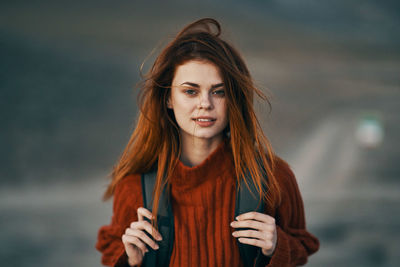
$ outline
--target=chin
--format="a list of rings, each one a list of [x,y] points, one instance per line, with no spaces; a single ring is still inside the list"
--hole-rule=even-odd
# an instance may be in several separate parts
[[[196,133],[198,134],[194,134],[193,136],[200,139],[211,139],[218,138],[222,137],[222,134],[220,133],[206,133],[202,134],[200,133]]]
[[[183,134],[190,138],[203,139],[214,139],[223,138],[224,134],[223,133],[223,129],[219,130],[220,129],[212,129],[200,128],[196,127],[193,133],[193,128],[189,130],[192,130],[190,131],[185,131],[185,130],[181,128]]]

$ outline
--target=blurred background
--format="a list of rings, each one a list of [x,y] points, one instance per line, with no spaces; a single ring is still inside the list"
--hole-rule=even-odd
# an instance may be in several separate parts
[[[400,5],[398,1],[347,1],[343,0],[329,1],[306,0],[198,1],[6,1],[0,3],[0,247],[0,261],[3,266],[100,266],[100,254],[94,248],[99,227],[110,222],[112,201],[102,202],[101,198],[108,181],[108,175],[128,140],[136,118],[137,106],[135,85],[139,80],[139,66],[155,48],[155,55],[185,24],[202,17],[214,17],[222,23],[223,35],[242,52],[257,84],[271,97],[272,113],[263,102],[259,106],[260,120],[277,153],[289,163],[296,174],[305,204],[308,229],[321,240],[320,251],[309,258],[308,266],[400,266],[400,137]],[[154,55],[146,61],[145,70],[153,63]]]

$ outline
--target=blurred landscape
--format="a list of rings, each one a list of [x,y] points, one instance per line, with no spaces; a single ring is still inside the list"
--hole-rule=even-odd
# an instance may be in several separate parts
[[[140,80],[139,66],[145,61],[144,70],[150,67],[158,51],[186,24],[201,17],[215,17],[222,25],[223,35],[241,51],[257,84],[270,98],[273,107],[271,113],[264,103],[258,103],[260,120],[277,153],[291,165],[297,178],[305,205],[308,229],[321,240],[320,251],[309,258],[308,266],[400,266],[400,167],[398,163],[400,155],[400,4],[396,1],[318,1],[314,0],[296,1],[283,0],[267,1],[152,1],[52,1],[2,1],[0,5],[0,169],[0,259],[3,266],[100,266],[100,254],[94,248],[99,227],[110,222],[112,201],[102,202],[101,198],[107,184],[109,175],[132,131],[137,111],[137,90],[134,85]]]

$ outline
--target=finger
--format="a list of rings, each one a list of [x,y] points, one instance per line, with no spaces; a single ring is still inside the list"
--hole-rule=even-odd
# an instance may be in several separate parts
[[[141,241],[153,248],[155,250],[157,250],[159,247],[157,243],[146,234],[143,231],[135,229],[127,228],[125,232],[126,235],[138,237]]]
[[[258,231],[252,230],[244,230],[240,231],[236,231],[231,234],[235,237],[237,237],[256,238],[262,241],[263,240],[265,241],[270,239],[271,238],[272,240],[273,235],[270,233]]]
[[[131,229],[145,230],[148,233],[155,239],[159,241],[162,240],[162,237],[160,233],[147,221],[143,220],[143,221],[132,222],[130,226]]]
[[[243,221],[235,221],[230,224],[232,228],[250,228],[255,229],[261,231],[273,231],[274,227],[275,227],[274,225],[266,224],[266,223],[253,220],[247,220]]]
[[[148,252],[148,250],[143,242],[140,241],[137,237],[131,236],[124,234],[122,237],[122,243],[126,245],[131,244],[135,246],[141,250],[143,255],[147,252]]]
[[[143,221],[145,216],[147,218],[150,220],[153,220],[154,218],[153,214],[147,209],[142,207],[139,207],[137,210],[138,217],[138,221]]]
[[[258,239],[244,238],[239,238],[238,241],[242,243],[251,245],[259,247],[263,249],[264,249],[268,250],[272,248],[272,246],[273,246],[271,241],[262,241]]]
[[[244,213],[236,217],[236,220],[240,221],[243,220],[256,220],[262,222],[264,222],[270,224],[275,224],[275,218],[266,214],[261,213],[257,212],[246,212],[248,213]]]

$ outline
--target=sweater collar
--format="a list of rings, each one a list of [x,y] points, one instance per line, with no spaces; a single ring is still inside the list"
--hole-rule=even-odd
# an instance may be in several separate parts
[[[172,185],[181,188],[189,189],[197,186],[203,183],[208,180],[217,178],[228,168],[233,166],[233,158],[231,150],[230,145],[229,139],[224,139],[219,145],[203,162],[198,165],[191,167],[185,165],[179,160],[171,180]]]

